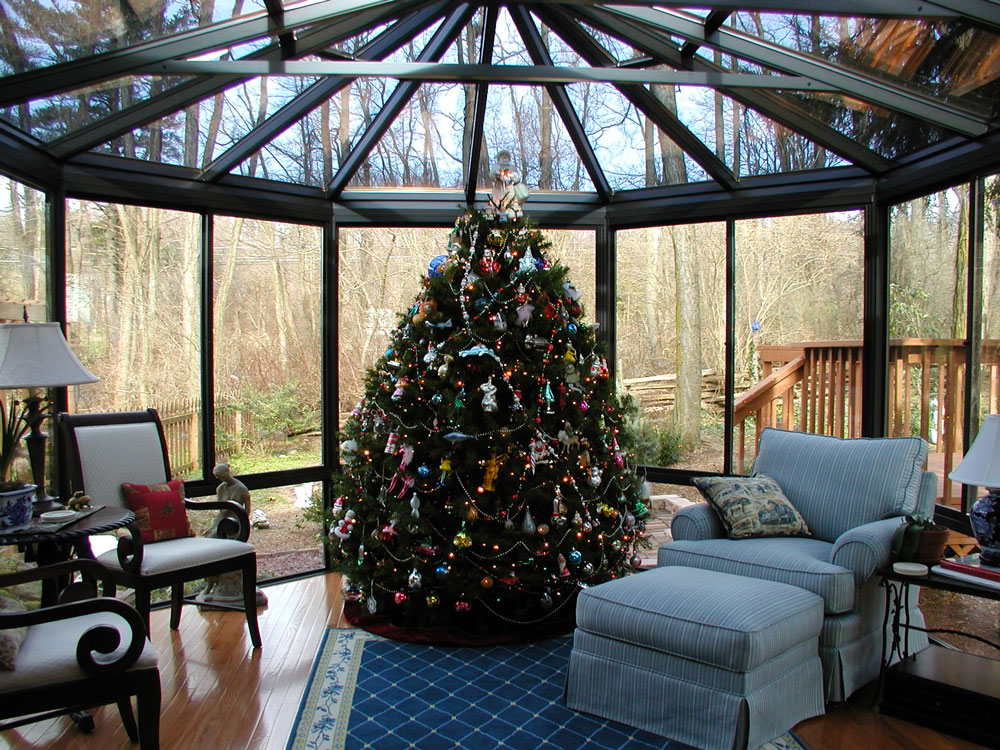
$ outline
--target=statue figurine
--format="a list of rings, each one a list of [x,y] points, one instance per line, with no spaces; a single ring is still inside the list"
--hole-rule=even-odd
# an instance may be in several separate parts
[[[209,603],[217,601],[229,603],[242,601],[242,574],[239,570],[227,573],[208,577],[204,586],[198,597],[202,602]],[[246,485],[232,474],[228,464],[220,463],[213,468],[213,476],[220,481],[216,491],[216,498],[221,501],[234,501],[240,504],[249,516],[251,509],[251,495]],[[220,538],[235,538],[233,534],[227,532],[226,527],[219,528],[227,520],[238,526],[237,516],[231,511],[220,510],[205,536]],[[256,592],[257,606],[263,606],[267,604],[266,594],[258,588]]]

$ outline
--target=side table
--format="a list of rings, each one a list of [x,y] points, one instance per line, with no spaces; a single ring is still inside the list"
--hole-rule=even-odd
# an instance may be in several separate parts
[[[929,633],[950,633],[972,638],[1000,650],[1000,644],[958,630],[921,628],[912,624],[902,615],[911,585],[959,593],[1000,601],[1000,590],[931,573],[924,576],[901,575],[890,568],[877,570],[886,591],[886,608],[881,673],[882,691],[880,712],[988,746],[995,746],[997,735],[995,718],[1000,712],[1000,662],[935,644],[915,653],[910,653],[908,630],[918,630]],[[890,665],[894,654],[901,660]]]
[[[93,558],[88,541],[90,536],[135,524],[135,517],[133,511],[117,506],[104,506],[78,520],[54,529],[35,518],[27,528],[0,531],[0,545],[16,545],[24,551],[26,560],[43,565],[66,560],[74,553],[79,557]],[[51,606],[57,602],[60,590],[59,584],[54,578],[43,581],[41,606]]]

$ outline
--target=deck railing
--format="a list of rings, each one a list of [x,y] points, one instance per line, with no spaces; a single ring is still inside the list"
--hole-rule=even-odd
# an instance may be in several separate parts
[[[762,377],[757,383],[737,397],[734,404],[734,422],[737,428],[735,452],[739,467],[744,467],[752,456],[761,430],[768,425],[842,437],[856,437],[861,435],[861,341],[835,341],[759,347]],[[948,475],[961,455],[963,442],[961,413],[965,395],[966,366],[965,347],[963,340],[904,338],[889,341],[889,428],[892,435],[919,435],[928,440],[942,476],[941,496],[949,502],[958,495]],[[1000,340],[983,341],[981,360],[983,403],[989,413],[996,412],[1000,401]]]

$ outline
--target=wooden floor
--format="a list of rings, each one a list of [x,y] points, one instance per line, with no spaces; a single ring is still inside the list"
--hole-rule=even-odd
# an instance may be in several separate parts
[[[338,575],[327,574],[265,588],[270,605],[259,614],[264,649],[252,650],[242,615],[236,613],[202,612],[186,606],[179,631],[169,632],[167,610],[152,613],[153,644],[159,657],[162,689],[161,746],[164,750],[284,750],[321,637],[327,627],[344,627]],[[974,750],[979,746],[881,715],[869,708],[871,695],[863,691],[845,706],[829,707],[826,715],[802,723],[794,729],[812,750]],[[0,748],[45,748],[53,750],[125,750],[131,748],[114,707],[104,707],[93,712],[97,727],[93,734],[81,735],[66,716],[0,733]]]

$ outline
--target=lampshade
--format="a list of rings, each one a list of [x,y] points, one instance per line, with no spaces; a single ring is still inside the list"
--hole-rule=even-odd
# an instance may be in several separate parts
[[[1000,414],[992,414],[986,416],[974,441],[958,467],[949,474],[950,479],[969,485],[991,488],[1000,486]]]
[[[99,381],[98,377],[85,368],[70,349],[58,322],[14,323],[0,324],[0,389],[57,387]]]

